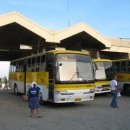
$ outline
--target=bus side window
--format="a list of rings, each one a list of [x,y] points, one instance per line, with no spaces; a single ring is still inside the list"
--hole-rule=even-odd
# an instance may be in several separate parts
[[[18,66],[16,66],[16,72],[18,72]]]
[[[52,69],[54,64],[54,55],[50,53],[50,55],[48,52],[47,63],[47,67],[46,65],[47,69]]]
[[[127,62],[126,61],[122,61],[121,64],[121,72],[126,72],[127,70],[127,66],[126,68],[127,63],[126,65]]]
[[[36,57],[32,58],[31,67],[31,71],[34,72],[35,70],[35,58]]]
[[[19,68],[18,70],[20,73],[21,69],[21,61],[19,61],[18,64]]]
[[[128,61],[127,65],[128,69],[127,67],[129,74],[130,72],[130,61]]]
[[[31,72],[34,72],[34,69],[31,69]]]
[[[39,67],[36,67],[36,72],[40,71],[39,70]]]
[[[41,58],[40,71],[45,71],[45,67],[46,55],[42,55]]]
[[[48,53],[47,58],[46,67],[46,69],[49,73],[49,79],[53,79],[54,77],[54,54]]]
[[[16,68],[15,72],[18,72],[19,70],[19,65],[17,60],[16,64]]]
[[[36,57],[36,66],[39,66],[40,64],[40,56]]]
[[[16,70],[16,62],[12,62],[14,63],[11,63],[10,72],[15,72]]]
[[[115,62],[115,68],[117,72],[120,72],[120,62]]]
[[[29,71],[30,73],[31,69],[31,59],[27,59],[26,63],[27,61],[27,68],[26,66],[27,71]]]
[[[36,57],[36,71],[39,71],[40,65],[40,56]]]
[[[24,70],[24,61],[23,60],[19,62],[20,64],[19,63],[20,68],[20,72],[23,72]]]

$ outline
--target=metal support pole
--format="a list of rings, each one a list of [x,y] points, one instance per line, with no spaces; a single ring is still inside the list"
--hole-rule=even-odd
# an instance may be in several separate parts
[[[26,64],[24,64],[24,93],[26,96]]]

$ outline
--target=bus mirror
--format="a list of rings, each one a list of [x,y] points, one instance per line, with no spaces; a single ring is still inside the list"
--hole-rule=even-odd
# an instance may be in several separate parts
[[[56,65],[57,67],[62,66],[62,63],[56,63]]]
[[[62,66],[62,62],[61,64],[60,62],[58,66]]]

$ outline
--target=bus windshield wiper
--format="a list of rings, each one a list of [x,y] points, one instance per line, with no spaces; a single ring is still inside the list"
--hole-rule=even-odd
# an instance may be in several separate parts
[[[76,67],[76,72],[75,72],[70,80],[71,82],[76,74],[77,75],[78,81],[88,82],[87,81],[87,80],[83,78],[80,74],[79,69],[78,71],[78,67]]]

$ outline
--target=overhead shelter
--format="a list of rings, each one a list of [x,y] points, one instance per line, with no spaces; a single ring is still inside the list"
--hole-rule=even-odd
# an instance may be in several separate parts
[[[102,35],[86,24],[84,23],[80,23],[72,26],[60,31],[54,31],[47,29],[43,28],[37,24],[33,22],[27,18],[16,12],[6,14],[0,16],[0,60],[10,60],[28,55],[30,55],[34,53],[40,52],[50,47],[64,47],[68,49],[80,50],[85,49],[93,48],[98,49],[110,48],[111,44],[110,42],[105,39]],[[33,48],[29,50],[23,49],[21,49],[22,44],[31,47],[29,48]]]
[[[104,54],[108,56],[108,54],[111,59],[115,59],[116,56],[116,59],[129,58],[130,58],[130,39],[122,38],[116,38],[110,37],[106,37],[107,40],[111,42],[111,47],[107,49],[103,49],[101,52],[101,54]]]
[[[80,50],[90,50],[91,52],[96,51],[100,51],[106,49],[111,50],[112,45],[112,41],[104,36],[88,25],[84,23],[83,22],[66,28],[62,30],[56,30],[56,31],[43,28],[34,22],[20,14],[16,12],[10,12],[12,13],[5,14],[0,16],[0,60],[3,61],[11,60],[36,53],[41,52],[45,50],[51,49],[55,49],[55,47],[63,47],[67,49]],[[29,49],[28,50],[21,48],[23,45],[28,47]],[[119,49],[115,50],[116,51]]]

